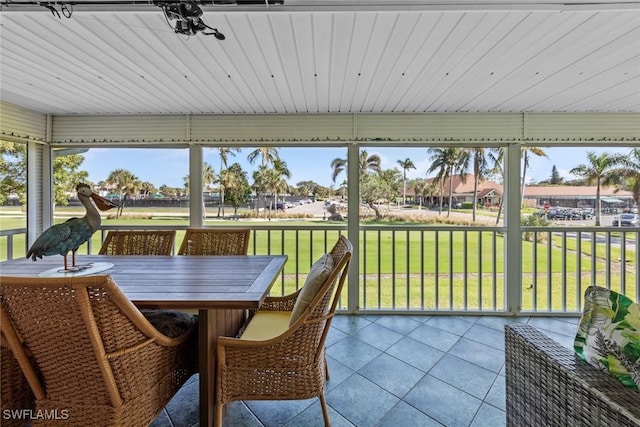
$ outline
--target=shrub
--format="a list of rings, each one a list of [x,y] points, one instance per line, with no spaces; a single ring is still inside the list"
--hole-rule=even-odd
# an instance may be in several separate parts
[[[535,215],[522,216],[520,221],[522,226],[527,227],[531,227],[550,226],[551,223],[545,218],[541,216]],[[535,233],[532,231],[525,231],[523,234],[523,239],[526,241],[532,241]],[[545,242],[547,237],[547,233],[538,233],[536,236],[537,243]]]
[[[375,216],[361,216],[361,221],[369,223],[408,223],[438,225],[438,224],[451,225],[461,225],[470,226],[475,224],[470,220],[462,220],[458,218],[448,218],[440,216],[405,215],[387,215],[378,221],[375,220]]]
[[[155,217],[151,214],[145,213],[122,213],[119,218],[117,217],[115,213],[114,213],[106,215],[106,219],[112,220],[119,219],[152,219]]]

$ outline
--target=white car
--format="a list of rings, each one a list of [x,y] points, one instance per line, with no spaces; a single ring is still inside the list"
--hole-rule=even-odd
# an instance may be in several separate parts
[[[624,226],[637,227],[640,223],[640,219],[638,214],[630,213],[623,213],[613,219],[612,226],[617,226],[626,227]]]

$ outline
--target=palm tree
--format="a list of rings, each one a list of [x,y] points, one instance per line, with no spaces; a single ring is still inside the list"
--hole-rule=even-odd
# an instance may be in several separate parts
[[[346,199],[346,197],[348,189],[348,180],[344,179],[346,180],[343,180],[339,187],[339,191],[341,192],[343,200],[344,199]]]
[[[100,192],[105,191],[109,192],[111,190],[110,185],[107,181],[103,180],[100,180],[95,186],[95,188]]]
[[[211,184],[215,183],[215,172],[212,166],[206,162],[204,162],[202,168],[202,181],[203,189],[205,188],[209,189]],[[202,200],[202,206],[203,212],[202,210],[203,219],[206,219],[206,210],[204,198]]]
[[[254,181],[252,188],[256,195],[256,215],[260,214],[259,213],[259,208],[258,201],[261,195],[264,201],[265,209],[266,207],[266,194],[268,190],[269,186],[269,170],[267,166],[259,166],[257,170],[254,171],[252,176]],[[265,213],[265,219],[266,217],[266,211]]]
[[[434,195],[438,195],[440,198],[442,195],[442,189],[438,187],[435,183],[431,182],[427,182],[427,184],[423,191],[424,198],[425,197],[429,196],[428,197],[430,201],[432,201],[434,197]]]
[[[414,164],[410,158],[406,158],[403,162],[403,160],[397,160],[398,165],[399,164],[403,171],[403,205],[406,205],[406,173],[408,169],[416,169],[415,165]]]
[[[521,187],[521,206],[525,205],[524,204],[526,170],[528,169],[529,165],[529,153],[533,154],[540,157],[548,157],[546,153],[542,148],[536,147],[522,147],[521,152],[522,150],[523,164],[522,176]]]
[[[415,181],[413,185],[414,191],[414,197],[418,197],[419,203],[418,209],[421,210],[425,196],[426,196],[427,192],[433,189],[433,184],[421,179]]]
[[[257,158],[260,157],[262,166],[267,166],[274,163],[275,160],[279,160],[278,148],[274,147],[259,147],[248,154],[247,158],[250,163],[254,164]]]
[[[134,196],[139,192],[140,182],[138,178],[129,171],[122,169],[116,169],[110,173],[106,181],[116,189],[120,197],[120,203],[116,215],[118,219],[121,215],[127,199]]]
[[[415,182],[413,186],[414,190],[414,197],[420,196],[418,197],[419,203],[418,210],[421,210],[423,199],[423,195],[427,184],[425,181],[422,180]]]
[[[240,148],[234,147],[219,147],[220,163],[220,168],[221,174],[219,192],[220,190],[220,200],[217,217],[224,216],[225,193],[226,187],[223,182],[222,177],[222,171],[228,167],[228,162],[229,156],[235,156],[235,153],[240,152]]]
[[[257,159],[261,158],[260,169],[254,172],[254,183],[258,177],[258,183],[263,192],[264,191],[263,195],[266,208],[266,191],[268,191],[270,187],[268,186],[269,180],[267,167],[275,162],[274,161],[280,159],[277,147],[259,147],[248,154],[247,158],[250,164],[254,164]],[[258,196],[256,199],[256,210],[258,210]]]
[[[468,167],[469,159],[469,154],[467,150],[457,147],[447,147],[443,148],[433,147],[427,150],[431,154],[430,159],[433,162],[427,172],[437,172],[435,178],[440,184],[441,189],[445,181],[449,179],[449,189],[448,216],[450,216],[451,211],[453,188],[453,177],[458,172],[463,183],[466,179],[466,171]],[[442,197],[440,197],[440,212],[441,214],[443,204]]]
[[[632,193],[632,196],[636,206],[640,204],[640,148],[632,148],[628,155],[622,158],[622,166],[621,175],[625,177],[627,180],[626,184]]]
[[[183,190],[186,195],[189,195],[190,193],[190,178],[189,174],[188,174],[183,177]]]
[[[171,197],[169,198],[178,197],[178,189],[176,188],[170,187],[165,184],[164,184],[159,187],[159,193],[165,197]]]
[[[212,166],[206,162],[203,163],[202,172],[202,183],[204,188],[209,188],[209,186],[215,182],[215,172]]]
[[[430,148],[427,150],[431,155],[432,164],[427,171],[428,174],[436,171],[436,174],[433,181],[436,183],[440,193],[438,208],[439,206],[439,214],[442,214],[443,200],[442,196],[444,183],[449,173],[448,168],[448,163],[444,159],[446,154],[443,149],[437,148]]]
[[[206,162],[203,162],[202,171],[202,185],[203,187],[200,191],[202,192],[206,188],[208,189],[210,185],[215,182],[215,172],[212,166]],[[190,189],[190,175],[188,174],[183,177],[183,185],[185,193],[189,195]],[[204,198],[202,201],[203,219],[206,219],[205,205]]]
[[[491,165],[488,169],[488,173],[503,175],[504,170],[503,166],[504,154],[504,149],[500,147],[489,149],[488,154],[487,152],[488,161]],[[498,212],[496,219],[496,225],[498,225],[500,220],[501,214],[503,209],[504,199],[500,201]]]
[[[140,189],[141,193],[148,197],[153,193],[157,191],[153,183],[147,181],[140,183]]]
[[[288,184],[284,178],[291,178],[291,174],[287,166],[286,162],[276,158],[273,165],[273,169],[271,171],[271,177],[270,181],[271,189],[273,190],[276,210],[277,212],[278,195],[280,191],[286,192],[288,188]]]
[[[619,155],[611,155],[605,152],[599,155],[592,151],[588,151],[587,156],[588,164],[581,164],[570,170],[571,174],[579,176],[585,179],[588,184],[596,184],[596,218],[595,225],[600,227],[601,221],[601,201],[600,194],[602,185],[611,185],[620,182],[620,174],[613,168],[617,165],[622,164],[624,158]]]
[[[490,170],[489,163],[485,154],[485,148],[481,147],[471,148],[471,153],[473,156],[474,189],[473,205],[472,216],[472,221],[476,222],[477,208],[478,190],[480,181],[485,179],[487,175]]]
[[[332,181],[335,182],[338,175],[343,172],[346,168],[347,164],[347,159],[339,158],[335,158],[331,163],[331,167],[333,171],[332,174]]]
[[[368,170],[378,172],[382,171],[380,166],[381,160],[378,154],[373,154],[369,156],[366,150],[360,152],[359,161],[359,177],[362,178],[366,174]],[[332,178],[333,182],[335,182],[338,175],[346,169],[347,165],[347,159],[339,158],[335,158],[331,163],[331,168],[333,169]]]

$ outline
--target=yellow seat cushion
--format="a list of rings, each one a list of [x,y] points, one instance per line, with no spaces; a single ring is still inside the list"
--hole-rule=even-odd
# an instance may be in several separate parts
[[[287,311],[257,311],[248,324],[240,338],[247,340],[261,341],[270,339],[280,335],[288,329],[291,315],[291,312]]]

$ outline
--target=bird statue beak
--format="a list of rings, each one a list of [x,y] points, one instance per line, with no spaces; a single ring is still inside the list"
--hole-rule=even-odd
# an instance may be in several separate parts
[[[95,193],[92,193],[91,197],[94,201],[96,205],[101,211],[105,211],[114,208],[118,207],[119,206],[108,199],[107,199]]]

